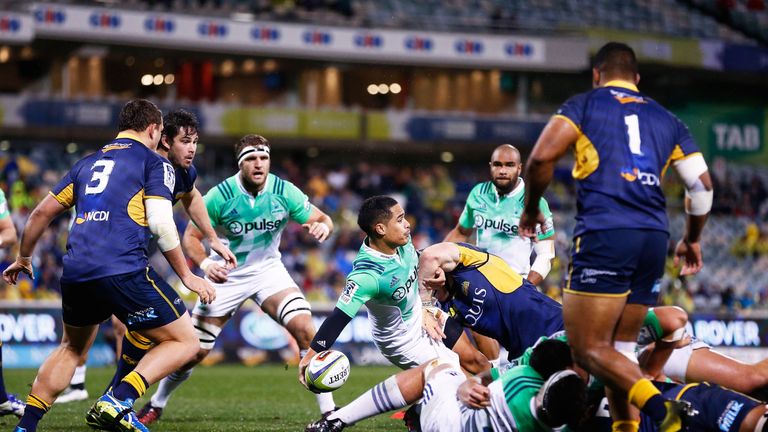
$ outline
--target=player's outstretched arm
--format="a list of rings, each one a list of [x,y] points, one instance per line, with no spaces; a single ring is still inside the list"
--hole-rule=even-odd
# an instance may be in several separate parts
[[[23,232],[18,256],[15,262],[8,267],[3,273],[3,277],[6,282],[10,284],[15,284],[19,273],[23,272],[32,277],[33,273],[31,261],[31,256],[38,240],[54,218],[70,208],[65,206],[58,201],[51,195],[47,195],[35,208],[30,215]]]
[[[0,219],[0,247],[6,248],[10,248],[17,243],[17,233],[11,217],[9,215]]]
[[[554,240],[550,239],[540,240],[534,244],[534,250],[536,253],[536,257],[532,265],[527,278],[531,283],[538,286],[548,274],[551,268],[551,262],[555,255],[555,249]]]
[[[299,377],[299,381],[305,388],[309,389],[306,382],[305,375],[305,371],[310,361],[317,352],[321,352],[331,348],[340,334],[353,318],[337,307],[336,307],[331,315],[322,324],[315,335],[305,356],[300,360],[298,368]]]
[[[544,128],[532,151],[525,168],[524,178],[526,182],[525,193],[525,208],[519,222],[520,235],[535,239],[540,210],[539,206],[540,200],[552,179],[555,164],[578,139],[578,131],[573,124],[559,117],[553,117]]]
[[[686,230],[684,236],[677,244],[674,263],[676,266],[682,263],[681,275],[688,275],[697,273],[703,266],[703,259],[699,240],[712,206],[713,194],[713,184],[705,161],[699,152],[676,162],[674,166],[686,186],[685,210],[687,214]]]
[[[226,263],[226,268],[230,269],[234,269],[237,263],[236,258],[229,248],[221,242],[212,226],[208,212],[202,195],[196,187],[193,187],[192,191],[186,194],[182,198],[182,202],[190,218],[202,234],[209,242],[211,249],[224,259]]]
[[[311,235],[320,243],[324,242],[332,232],[334,227],[332,219],[326,214],[313,205],[308,221],[301,225],[303,228],[307,229],[310,235]]]
[[[447,235],[443,241],[446,242],[467,242],[474,233],[474,228],[465,228],[458,223]]]
[[[189,224],[186,229],[183,236],[182,245],[185,252],[195,264],[203,270],[208,278],[215,283],[222,283],[228,281],[229,266],[223,266],[208,257],[206,253],[205,248],[202,242],[204,237],[203,233],[193,224]]]

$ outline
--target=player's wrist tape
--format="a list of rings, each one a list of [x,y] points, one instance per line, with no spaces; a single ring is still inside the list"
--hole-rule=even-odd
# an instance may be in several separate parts
[[[266,156],[270,156],[270,147],[263,145],[259,145],[255,146],[247,146],[243,148],[240,152],[237,157],[237,161],[238,165],[249,155],[254,154],[266,154]]]
[[[206,257],[199,265],[199,268],[205,272],[206,272],[209,266],[215,263],[215,261],[210,258]]]

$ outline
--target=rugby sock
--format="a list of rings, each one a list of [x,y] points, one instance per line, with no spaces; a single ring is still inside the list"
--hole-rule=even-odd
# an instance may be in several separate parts
[[[400,390],[395,376],[391,376],[368,391],[347,405],[341,408],[327,418],[330,420],[337,419],[342,420],[345,424],[350,425],[362,420],[378,414],[402,408],[407,405]]]
[[[78,389],[80,390],[84,389],[85,380],[87,367],[84,365],[76,367],[72,378],[69,387],[74,389]]]
[[[16,428],[21,428],[28,432],[35,432],[38,423],[46,412],[50,409],[50,405],[38,397],[32,394],[27,397],[25,411]]]
[[[0,341],[0,403],[5,403],[8,399],[4,383],[4,380],[2,370],[2,344]]]
[[[193,369],[185,371],[176,371],[161,380],[155,393],[152,397],[150,402],[153,407],[160,408],[164,408],[168,401],[172,392],[191,376]]]
[[[151,341],[134,332],[127,332],[122,341],[121,357],[118,361],[116,371],[108,388],[115,388],[125,376],[132,372],[138,363],[152,346]]]
[[[650,380],[643,378],[634,383],[628,394],[628,398],[630,403],[637,407],[657,423],[664,421],[667,413],[667,409],[665,405],[665,401],[660,392],[653,384]]]
[[[612,424],[612,432],[638,432],[640,423],[639,421],[621,420],[619,421],[614,421]]]
[[[113,389],[112,394],[117,399],[128,402],[132,405],[135,400],[139,398],[145,393],[148,386],[148,383],[144,377],[136,371],[132,371],[115,387]]]

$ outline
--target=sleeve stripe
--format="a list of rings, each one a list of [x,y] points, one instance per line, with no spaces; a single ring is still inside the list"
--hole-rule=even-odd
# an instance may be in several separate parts
[[[234,197],[234,193],[232,188],[230,184],[226,181],[222,183],[224,185],[224,189],[227,191],[229,199],[233,199]]]
[[[222,182],[217,185],[217,188],[223,197],[227,200],[232,199],[233,195],[230,190],[229,192],[226,187],[226,183]]]
[[[384,270],[384,266],[380,264],[368,259],[363,258],[358,260],[353,264],[367,264],[376,267],[381,268],[381,270]]]

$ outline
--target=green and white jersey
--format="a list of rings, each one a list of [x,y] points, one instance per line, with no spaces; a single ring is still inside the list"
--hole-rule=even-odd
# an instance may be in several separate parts
[[[0,188],[0,219],[6,218],[6,217],[10,216],[10,213],[8,203],[6,199],[5,193]]]
[[[509,264],[512,269],[524,276],[530,271],[530,259],[533,248],[532,242],[527,238],[523,238],[518,235],[518,226],[520,217],[524,208],[524,182],[521,177],[518,184],[510,193],[500,197],[495,186],[491,181],[478,184],[471,191],[459,220],[460,227],[467,228],[475,228],[477,236],[477,246],[491,253],[500,257]],[[537,228],[538,240],[550,239],[555,233],[551,212],[545,199],[543,197],[540,201],[540,210],[545,219],[545,223]]]
[[[398,355],[398,349],[417,339],[421,331],[421,301],[419,296],[417,280],[418,264],[418,254],[410,241],[405,245],[398,248],[395,254],[389,255],[377,251],[368,246],[366,238],[353,263],[353,268],[347,277],[345,287],[335,306],[351,317],[355,316],[364,303],[367,307],[374,341],[385,356]]]
[[[539,421],[535,416],[535,396],[544,383],[543,379],[531,366],[517,366],[504,373],[501,378],[494,381],[489,385],[491,406],[485,409],[489,415],[494,431],[548,432],[553,430]]]
[[[237,267],[231,274],[268,260],[279,260],[281,255],[278,249],[282,232],[290,219],[302,224],[307,221],[311,213],[312,207],[306,195],[294,185],[272,174],[268,174],[265,186],[255,197],[244,188],[239,172],[210,189],[204,198],[211,223],[224,243],[228,245],[237,258]],[[220,257],[211,250],[211,259],[221,261]]]

